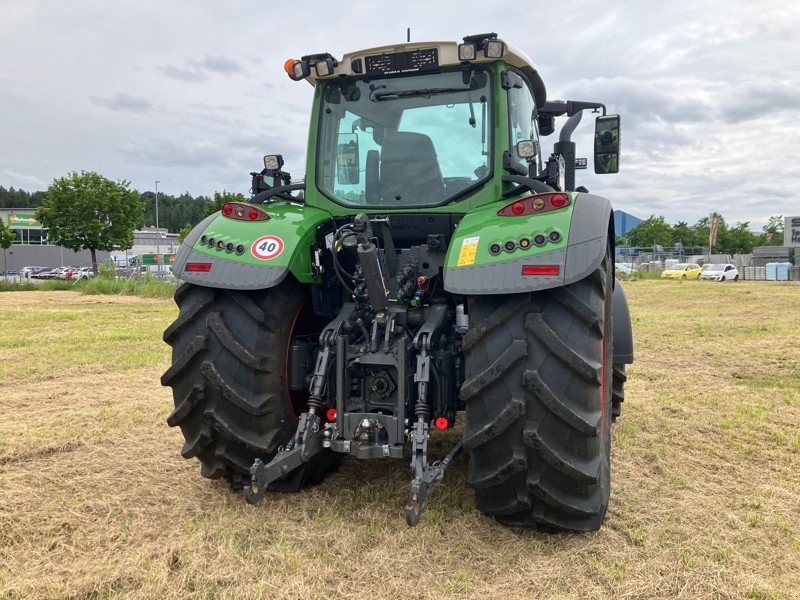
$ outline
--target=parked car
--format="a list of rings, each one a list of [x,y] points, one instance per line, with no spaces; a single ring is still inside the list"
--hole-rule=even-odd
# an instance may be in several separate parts
[[[91,267],[79,267],[76,271],[72,276],[72,280],[87,280],[93,277],[94,273]]]
[[[617,262],[615,265],[615,270],[620,273],[627,275],[631,275],[634,273],[638,272],[638,267],[632,263],[621,262]]]
[[[40,271],[32,275],[34,278],[43,279],[48,279],[55,278],[57,275],[58,268],[48,268]]]
[[[682,280],[693,279],[697,279],[701,273],[701,268],[699,265],[690,263],[680,263],[662,271],[661,278],[670,279],[678,279]]]
[[[64,267],[58,272],[57,277],[58,279],[69,280],[77,273],[78,269],[77,267],[73,267]]]
[[[48,269],[46,267],[34,266],[26,266],[21,269],[19,274],[23,277],[29,276],[33,277],[40,272]]]
[[[737,267],[732,264],[729,263],[725,264],[710,264],[706,266],[700,276],[700,279],[705,280],[725,281],[727,280],[738,281],[740,278]]]
[[[11,269],[4,272],[3,275],[8,276],[14,276],[18,275],[18,272],[15,270]]]

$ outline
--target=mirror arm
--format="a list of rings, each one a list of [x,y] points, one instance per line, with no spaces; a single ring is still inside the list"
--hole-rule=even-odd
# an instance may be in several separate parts
[[[305,183],[296,183],[287,185],[272,187],[269,189],[258,193],[251,198],[250,202],[256,204],[265,202],[268,199],[274,196],[283,194],[287,192],[301,190],[305,190]],[[286,198],[293,201],[299,201],[302,199],[289,196],[283,196]]]
[[[518,194],[528,190],[537,193],[549,193],[557,191],[545,183],[527,176],[519,175],[503,175],[501,181],[519,184],[513,188],[503,193],[503,197],[507,198]]]

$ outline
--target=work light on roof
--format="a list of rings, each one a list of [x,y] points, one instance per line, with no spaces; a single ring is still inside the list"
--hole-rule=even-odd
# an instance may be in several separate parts
[[[505,49],[505,45],[502,41],[498,40],[487,40],[484,44],[484,54],[486,58],[498,59],[502,58]]]
[[[310,67],[308,62],[294,59],[288,59],[284,64],[284,68],[290,78],[296,81],[307,77],[310,73]]]
[[[327,58],[322,60],[318,60],[314,65],[317,77],[324,77],[333,74],[334,66],[334,62],[331,58]]]
[[[460,61],[471,61],[475,59],[477,52],[476,45],[473,43],[464,43],[458,45],[458,52]]]
[[[266,170],[276,172],[280,170],[284,163],[282,155],[265,155],[264,158],[264,165]]]

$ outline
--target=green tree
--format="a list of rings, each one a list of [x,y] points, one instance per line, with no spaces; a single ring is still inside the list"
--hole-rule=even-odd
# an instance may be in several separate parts
[[[672,238],[673,244],[680,242],[685,247],[690,247],[695,244],[694,233],[691,227],[685,221],[679,221],[672,229]]]
[[[647,219],[629,231],[627,235],[628,240],[631,246],[640,247],[651,247],[655,245],[660,245],[666,247],[671,246],[672,242],[672,227],[665,220],[663,216],[658,216],[652,215]]]
[[[110,251],[129,248],[133,243],[133,232],[142,217],[144,208],[138,192],[130,189],[127,181],[114,182],[94,172],[71,173],[64,177],[54,180],[47,190],[47,196],[42,206],[37,210],[36,217],[48,231],[48,238],[52,243],[77,251],[84,249],[90,250],[94,273],[97,274],[96,250]]]
[[[726,227],[724,231],[720,230],[718,237],[718,244],[722,252],[728,254],[735,254],[740,253],[744,254],[751,253],[753,248],[758,242],[758,236],[749,230],[749,222],[740,222],[734,227]]]
[[[222,206],[225,202],[245,202],[247,201],[244,195],[240,193],[231,193],[225,190],[221,192],[215,191],[213,198],[209,204],[205,206],[203,217],[204,218],[216,212],[221,210]]]
[[[0,219],[0,246],[3,250],[3,273],[7,272],[7,251],[15,240],[15,233],[9,228]]]
[[[193,225],[190,223],[186,223],[184,227],[181,228],[178,232],[178,239],[179,243],[182,243],[186,237],[191,231],[193,229]]]
[[[758,244],[768,246],[782,246],[784,242],[784,217],[781,215],[777,215],[769,217],[767,225],[764,226],[762,230],[762,235],[759,237]]]

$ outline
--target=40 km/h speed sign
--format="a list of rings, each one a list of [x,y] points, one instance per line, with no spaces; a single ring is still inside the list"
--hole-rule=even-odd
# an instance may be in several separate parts
[[[284,243],[282,239],[276,236],[270,235],[260,237],[254,241],[251,247],[251,252],[254,257],[263,260],[270,260],[275,258],[283,252],[284,248]]]

